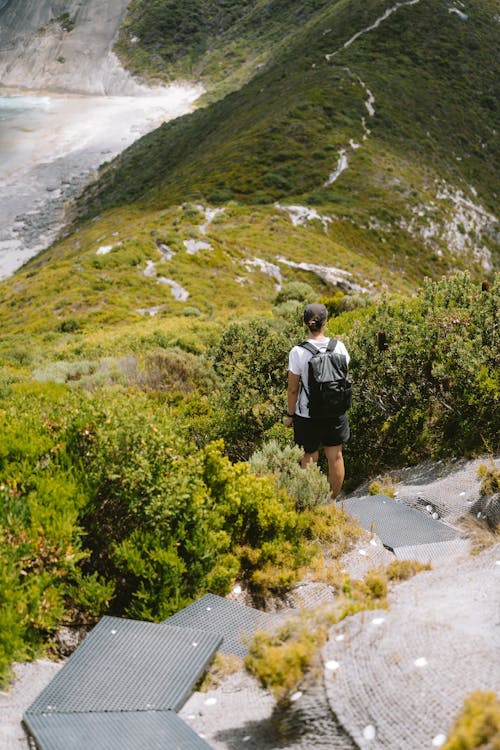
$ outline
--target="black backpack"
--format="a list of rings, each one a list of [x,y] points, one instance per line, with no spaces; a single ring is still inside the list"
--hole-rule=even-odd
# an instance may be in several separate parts
[[[348,367],[346,355],[334,351],[337,344],[336,340],[330,338],[326,350],[320,351],[306,340],[299,345],[313,354],[308,363],[308,389],[301,383],[308,397],[309,416],[316,418],[327,418],[337,417],[346,412],[352,404],[352,384],[348,376]]]

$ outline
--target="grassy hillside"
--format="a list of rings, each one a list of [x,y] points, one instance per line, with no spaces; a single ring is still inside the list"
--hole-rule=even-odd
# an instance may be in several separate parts
[[[287,351],[303,335],[300,314],[305,302],[322,299],[330,310],[329,334],[344,338],[351,354],[355,394],[351,415],[352,439],[344,452],[349,489],[371,474],[426,459],[498,451],[498,282],[493,269],[498,259],[497,225],[492,214],[497,199],[498,129],[495,6],[488,0],[464,0],[459,9],[429,0],[408,3],[387,14],[382,0],[341,0],[331,3],[134,0],[120,45],[135,69],[166,78],[195,72],[210,90],[204,107],[153,132],[102,169],[98,181],[84,192],[64,236],[0,285],[0,683],[13,660],[38,654],[63,624],[92,624],[103,612],[159,620],[209,589],[223,594],[240,579],[256,597],[285,591],[309,566],[309,576],[320,570],[321,544],[340,556],[356,532],[346,515],[324,503],[324,475],[299,471],[282,418],[285,401]],[[289,485],[252,473],[247,460],[265,445],[274,458],[288,456]]]
[[[403,269],[407,253],[413,266],[416,253],[423,260],[426,273],[437,273],[462,262],[456,258],[457,248],[464,246],[469,251],[462,264],[469,266],[473,248],[487,248],[497,256],[498,248],[491,235],[493,220],[485,215],[497,206],[498,147],[494,132],[498,122],[498,72],[493,2],[470,0],[463,12],[466,20],[446,6],[425,0],[399,9],[376,28],[362,35],[344,49],[342,45],[381,16],[386,6],[377,0],[367,3],[350,0],[316,12],[297,32],[285,36],[265,68],[239,91],[189,117],[167,125],[128,150],[102,178],[91,210],[137,201],[144,207],[198,200],[220,204],[232,199],[244,204],[270,204],[278,199],[318,206],[363,230],[363,245],[384,261],[395,252]],[[350,166],[330,187],[324,185],[337,166],[340,151],[344,151]],[[428,265],[436,251],[442,262],[436,266]]]
[[[183,25],[190,17],[178,3],[132,3],[130,16],[148,30],[138,47],[145,55],[164,38],[158,14],[182,42],[174,57],[180,63],[193,52],[187,41],[202,34],[207,50],[224,51],[228,33],[243,43],[261,44],[267,51],[267,64],[237,91],[149,134],[101,170],[100,180],[88,189],[78,207],[79,218],[61,241],[34,260],[3,285],[5,298],[0,314],[4,342],[43,353],[71,333],[84,340],[59,356],[93,356],[93,352],[124,351],[143,329],[158,331],[167,343],[185,342],[188,348],[201,348],[196,336],[180,330],[210,330],[219,320],[271,310],[280,283],[307,282],[317,296],[390,290],[413,293],[424,279],[467,268],[481,278],[498,259],[497,226],[491,213],[497,198],[498,145],[493,132],[498,124],[496,42],[493,2],[469,0],[461,15],[429,0],[403,6],[381,21],[386,5],[378,0],[345,0],[333,4],[253,3],[236,15],[235,4],[191,3],[198,25],[192,35]],[[173,10],[182,10],[182,26],[170,25]],[[333,182],[330,178],[344,157],[348,165]],[[281,30],[280,44],[269,45],[269,35]]]
[[[277,45],[283,44],[292,35],[327,5],[327,0],[281,0],[277,3],[266,0],[229,0],[223,3],[212,0],[154,0],[132,0],[115,48],[125,66],[139,76],[166,81],[184,78],[202,80],[209,90],[208,100],[238,88],[255,74],[272,57]]]
[[[199,66],[213,53],[227,51],[228,35],[246,48],[266,48],[267,62],[238,90],[149,134],[101,170],[99,181],[87,190],[78,207],[78,219],[61,240],[3,284],[5,303],[0,309],[3,340],[21,349],[28,340],[34,360],[73,334],[84,340],[59,356],[93,356],[93,352],[124,352],[142,329],[156,331],[169,343],[184,342],[188,348],[203,348],[196,336],[180,330],[210,330],[229,316],[249,317],[257,310],[269,313],[280,285],[295,281],[307,282],[317,296],[330,297],[338,292],[373,294],[382,290],[415,291],[425,278],[465,269],[482,278],[498,260],[497,226],[492,214],[497,197],[498,144],[494,136],[498,115],[495,9],[491,0],[468,0],[461,11],[426,0],[400,6],[390,15],[381,0],[345,0],[331,4],[290,2],[241,4],[132,2],[125,34],[139,37],[134,46],[148,61],[167,48],[176,66],[197,53]],[[207,85],[218,86],[217,76],[206,74]],[[343,168],[337,179],[332,177],[339,165]],[[227,74],[241,66],[233,61]]]

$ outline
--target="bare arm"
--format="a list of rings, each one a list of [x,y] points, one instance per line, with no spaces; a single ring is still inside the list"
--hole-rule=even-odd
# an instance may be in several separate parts
[[[288,415],[294,415],[299,391],[300,380],[300,376],[288,371],[287,405],[287,411]],[[285,421],[286,426],[291,426],[293,421],[293,417],[288,416]]]

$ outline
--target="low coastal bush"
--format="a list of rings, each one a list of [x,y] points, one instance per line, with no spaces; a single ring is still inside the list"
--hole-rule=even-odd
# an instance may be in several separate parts
[[[3,680],[11,660],[35,654],[64,623],[90,624],[104,612],[159,621],[208,590],[224,594],[236,578],[244,581],[257,603],[269,596],[281,596],[306,569],[327,576],[318,561],[327,546],[333,559],[344,552],[359,531],[340,509],[321,503],[326,480],[316,467],[299,471],[297,449],[291,447],[291,434],[280,424],[285,400],[287,354],[291,344],[302,339],[302,325],[295,312],[292,316],[231,323],[205,356],[149,339],[145,353],[130,355],[122,384],[108,377],[99,385],[91,356],[79,366],[61,359],[64,383],[29,382],[25,363],[17,376],[10,363],[4,368],[0,398],[0,551],[2,583],[0,598],[0,676]],[[344,336],[352,357],[355,397],[351,413],[352,438],[345,452],[348,475],[354,484],[373,471],[448,453],[494,449],[498,416],[498,285],[494,282],[486,292],[466,275],[428,284],[416,298],[408,300],[383,300]],[[377,575],[365,583],[365,596],[384,597],[384,581]],[[346,313],[335,319],[335,326],[343,331]],[[36,369],[40,379],[47,370],[40,359]],[[496,478],[485,472],[489,490]],[[395,571],[396,580],[408,571]]]
[[[284,410],[284,389],[286,385],[287,358],[291,340],[298,339],[302,332],[300,321],[294,317],[290,320],[280,318],[274,319],[258,318],[250,322],[232,323],[223,331],[219,341],[211,353],[214,370],[218,377],[217,387],[211,398],[214,410],[214,435],[224,438],[229,455],[235,460],[247,460],[263,440],[264,434],[281,420]]]
[[[287,704],[293,693],[299,689],[310,674],[321,667],[320,658],[320,650],[327,640],[330,628],[347,617],[364,610],[386,608],[387,604],[386,596],[391,581],[410,577],[420,571],[431,567],[410,561],[403,561],[409,563],[403,572],[397,568],[377,569],[369,570],[363,580],[352,580],[346,575],[340,576],[335,585],[337,595],[334,605],[303,611],[298,615],[287,618],[283,624],[274,631],[255,633],[244,661],[247,671],[258,679],[261,685],[272,692],[279,703]]]
[[[496,322],[499,314],[500,290],[497,281],[486,292],[465,273],[437,282],[428,282],[413,300],[385,299],[375,310],[350,332],[348,343],[351,355],[351,368],[355,382],[351,417],[352,435],[346,454],[348,474],[358,478],[379,469],[413,463],[426,458],[447,455],[460,455],[487,450],[498,450],[498,424],[500,420],[500,349]]]
[[[500,750],[500,700],[495,692],[476,691],[466,699],[462,711],[443,746],[443,750]]]
[[[373,584],[373,580],[359,581],[350,581],[346,576],[342,590],[333,606],[302,611],[298,616],[290,617],[274,632],[257,632],[254,636],[244,661],[246,669],[257,678],[262,686],[271,691],[279,703],[287,703],[294,692],[300,688],[306,676],[320,664],[319,656],[320,650],[327,640],[329,628],[346,617],[364,609],[385,607],[385,587],[381,589]]]
[[[350,368],[354,383],[353,405],[350,414],[351,438],[344,452],[348,481],[355,486],[368,475],[430,458],[487,451],[494,453],[498,448],[498,424],[500,420],[500,349],[496,322],[499,314],[500,290],[496,278],[484,292],[479,284],[464,273],[436,282],[428,281],[414,299],[384,298],[377,305],[363,309],[361,318],[347,312],[329,322],[327,333],[334,336],[345,327],[344,315],[349,319],[349,327],[342,336],[351,354]],[[289,348],[303,338],[304,330],[295,309],[291,317],[228,325],[213,352],[213,363],[220,380],[211,400],[214,406],[212,437],[224,437],[232,458],[248,459],[276,427],[284,412],[287,359]]]
[[[304,510],[324,503],[330,494],[330,487],[326,476],[321,472],[316,464],[310,463],[305,470],[300,467],[300,461],[303,451],[296,446],[289,445],[281,448],[277,440],[271,440],[263,445],[261,449],[252,455],[249,462],[251,470],[258,475],[273,475],[277,488],[284,488],[295,501],[298,510]]]
[[[0,560],[2,568],[0,658],[0,679],[4,681],[11,661],[36,655],[63,624],[91,624],[106,613],[160,621],[205,592],[226,593],[236,578],[245,583],[256,600],[283,593],[318,552],[317,544],[304,533],[311,520],[297,512],[294,500],[269,477],[256,476],[245,462],[233,464],[224,454],[223,442],[209,443],[199,449],[191,442],[189,427],[159,395],[113,387],[90,392],[61,384],[37,383],[24,386],[14,383],[7,399],[0,402]]]

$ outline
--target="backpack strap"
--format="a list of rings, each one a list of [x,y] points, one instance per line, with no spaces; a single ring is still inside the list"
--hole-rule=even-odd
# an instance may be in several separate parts
[[[308,350],[311,354],[315,354],[318,352],[318,348],[316,347],[308,341],[305,341],[297,345]],[[329,339],[326,349],[328,351],[334,351],[337,345],[338,341],[335,339]]]
[[[317,353],[318,349],[308,341],[305,341],[297,345],[299,346],[306,349],[307,350],[313,355]]]

